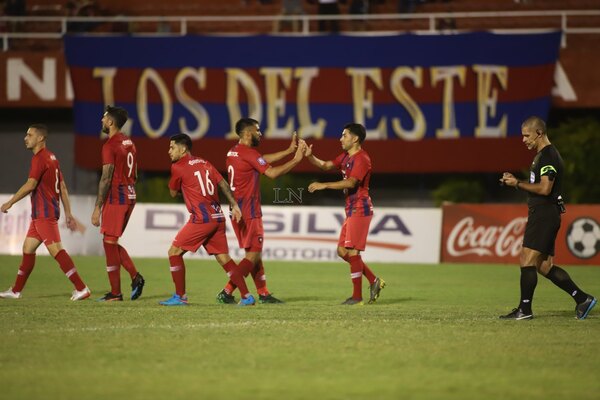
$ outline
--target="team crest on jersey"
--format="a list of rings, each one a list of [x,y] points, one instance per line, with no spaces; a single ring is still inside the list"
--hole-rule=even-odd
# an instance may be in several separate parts
[[[264,159],[263,157],[259,157],[257,160],[260,165],[263,166],[267,164],[267,163]]]

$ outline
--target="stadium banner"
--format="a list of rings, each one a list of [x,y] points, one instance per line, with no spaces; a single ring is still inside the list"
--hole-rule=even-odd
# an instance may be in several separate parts
[[[63,246],[71,255],[103,255],[102,237],[98,228],[91,225],[91,215],[95,202],[95,197],[89,196],[69,195],[72,212],[78,222],[78,227],[77,231],[71,231],[67,228],[63,210],[61,205],[61,216],[59,222],[59,229]],[[25,198],[12,206],[7,213],[0,213],[0,254],[17,255],[22,255],[22,246],[31,222],[31,203],[29,198]],[[0,194],[0,204],[5,204],[13,195]],[[42,244],[38,249],[37,254],[42,255],[48,255],[47,249]]]
[[[274,206],[263,206],[263,220],[265,235],[263,258],[267,260],[312,261],[341,261],[337,255],[337,243],[344,216],[344,207]],[[366,249],[362,256],[366,261],[414,263],[439,263],[441,238],[442,214],[441,209],[382,208],[377,207],[372,221]],[[187,222],[189,215],[183,204],[168,204],[138,203],[129,221],[126,232],[120,240],[132,257],[165,257],[170,246],[179,229]],[[97,227],[91,225],[90,219],[96,197],[72,195],[70,199],[74,216],[78,219],[79,229],[75,232],[68,231],[62,214],[59,224],[63,246],[73,255],[103,255],[102,238]],[[13,206],[6,214],[0,212],[0,254],[22,255],[22,244],[30,224],[31,206],[29,201],[22,200]],[[229,220],[227,226],[227,235],[231,257],[238,260],[244,257],[244,251],[239,248]],[[201,249],[196,253],[185,256],[202,259],[214,259]],[[0,194],[0,205],[10,199],[11,195]],[[43,245],[38,249],[38,254],[49,254]]]
[[[505,263],[518,264],[527,217],[527,206],[523,204],[493,204],[488,205],[474,204],[443,205],[442,249],[441,262]],[[567,205],[567,213],[562,215],[561,226],[555,244],[555,263],[567,265],[600,265],[600,205]]]
[[[263,206],[264,241],[263,258],[267,260],[312,261],[341,261],[337,254],[337,244],[344,217],[344,207],[278,206]],[[438,263],[440,251],[440,232],[442,224],[442,214],[440,209],[383,208],[377,207],[371,223],[366,250],[362,254],[366,261],[414,263]],[[122,242],[131,255],[138,257],[166,257],[167,251],[177,232],[190,216],[183,205],[146,203],[136,205]],[[227,222],[227,237],[231,256],[237,260],[244,258],[244,250],[238,248],[237,240],[229,222]],[[193,257],[212,259],[202,248]]]
[[[529,164],[530,156],[521,144],[520,123],[532,114],[546,117],[551,103],[551,93],[561,37],[561,32],[506,34],[480,32],[445,35],[421,35],[403,34],[383,36],[346,35],[284,36],[253,35],[239,36],[129,37],[66,36],[65,53],[73,85],[76,140],[76,162],[81,168],[100,168],[100,119],[106,104],[116,104],[129,110],[130,118],[124,129],[135,141],[139,149],[139,167],[146,170],[168,170],[170,164],[166,152],[168,136],[181,132],[189,134],[198,143],[195,147],[223,172],[226,153],[234,142],[233,124],[244,115],[260,120],[266,144],[260,146],[263,153],[286,147],[293,130],[315,145],[315,153],[322,158],[334,157],[341,151],[338,140],[345,123],[353,121],[364,124],[368,132],[365,146],[375,157],[375,172],[478,172],[521,169]],[[295,170],[306,171],[314,169],[305,161]]]
[[[62,51],[7,51],[0,53],[0,107],[9,107],[13,108],[24,107],[49,108],[72,107],[73,93],[71,81]]]

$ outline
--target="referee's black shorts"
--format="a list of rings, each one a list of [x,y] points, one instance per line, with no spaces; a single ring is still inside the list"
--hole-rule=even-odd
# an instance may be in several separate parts
[[[522,246],[536,250],[545,255],[554,256],[555,242],[561,223],[561,216],[557,205],[553,204],[544,204],[534,206],[529,208],[528,217]]]

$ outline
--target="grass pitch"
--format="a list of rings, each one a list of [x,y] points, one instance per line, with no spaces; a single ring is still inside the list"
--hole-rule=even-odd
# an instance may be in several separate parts
[[[498,315],[510,311],[518,302],[519,273],[516,266],[482,265],[414,265],[372,264],[372,269],[388,283],[377,304],[346,308],[338,304],[352,293],[347,265],[275,262],[265,262],[270,290],[288,303],[244,308],[215,304],[215,296],[224,283],[224,274],[216,262],[187,261],[188,307],[160,307],[158,301],[168,298],[173,290],[167,259],[135,259],[148,284],[140,300],[103,304],[92,300],[69,302],[71,286],[51,257],[40,257],[20,300],[0,300],[0,392],[5,399],[207,399],[226,398],[249,399],[568,399],[599,399],[600,387],[600,308],[596,308],[585,322],[574,320],[574,304],[565,293],[540,277],[534,304],[534,321],[499,321]],[[102,257],[75,257],[81,275],[98,299],[109,287]],[[600,268],[574,267],[566,269],[582,289],[600,296]],[[12,285],[21,258],[0,256],[0,291]],[[129,296],[129,276],[122,275],[125,296]]]

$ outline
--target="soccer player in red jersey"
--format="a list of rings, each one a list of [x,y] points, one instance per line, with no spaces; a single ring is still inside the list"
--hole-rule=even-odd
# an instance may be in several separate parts
[[[345,125],[340,140],[343,152],[332,161],[322,161],[312,154],[312,145],[307,148],[305,155],[312,164],[323,170],[340,169],[344,178],[339,181],[326,183],[316,182],[309,185],[308,191],[312,193],[319,190],[328,189],[343,190],[346,196],[346,219],[342,227],[338,244],[338,255],[350,264],[351,278],[353,285],[353,295],[341,304],[348,305],[362,305],[362,274],[368,279],[370,286],[370,296],[369,303],[375,302],[385,285],[383,280],[375,276],[368,266],[363,262],[359,252],[365,250],[369,228],[373,213],[373,207],[369,193],[369,183],[371,175],[371,161],[369,155],[361,146],[367,134],[363,125],[355,123]]]
[[[31,193],[32,220],[23,245],[23,256],[14,285],[6,291],[0,293],[0,298],[18,299],[35,264],[35,253],[40,244],[44,243],[51,256],[55,258],[62,270],[75,287],[71,297],[73,301],[86,299],[92,294],[81,279],[72,260],[66,251],[62,247],[58,224],[58,220],[60,216],[60,200],[62,200],[67,226],[71,230],[77,230],[77,222],[72,214],[66,185],[59,167],[59,163],[55,155],[46,148],[48,130],[46,126],[41,124],[34,124],[28,128],[25,138],[25,146],[34,153],[31,164],[28,180],[13,196],[10,200],[0,206],[0,210],[5,213],[16,203]]]
[[[96,203],[91,219],[93,226],[100,226],[100,217],[102,216],[101,230],[106,257],[107,269],[111,290],[102,297],[99,301],[122,301],[123,297],[121,292],[120,271],[121,264],[127,271],[132,279],[131,286],[132,290],[130,298],[135,301],[141,295],[145,282],[143,277],[137,270],[125,248],[118,243],[119,238],[123,234],[135,205],[136,199],[135,184],[137,177],[137,163],[136,148],[132,140],[120,131],[128,118],[127,111],[120,107],[107,106],[102,119],[102,132],[108,134],[109,138],[102,147],[102,170]]]
[[[249,293],[242,274],[235,263],[228,254],[228,246],[225,231],[225,217],[221,208],[216,187],[220,188],[230,204],[234,221],[239,222],[242,214],[227,183],[211,163],[203,159],[191,155],[192,142],[189,136],[185,134],[179,134],[170,137],[169,156],[172,162],[169,186],[171,196],[183,195],[187,208],[190,213],[190,219],[177,234],[168,252],[171,272],[175,286],[176,292],[172,297],[159,304],[169,306],[187,305],[188,301],[185,284],[185,267],[183,256],[187,251],[195,252],[202,245],[209,254],[213,255],[226,272],[232,281],[239,287],[242,297],[239,304],[245,306],[255,305],[255,298]]]
[[[235,132],[240,137],[239,141],[227,154],[226,162],[230,186],[236,201],[242,211],[243,219],[241,223],[231,220],[240,248],[245,249],[245,257],[239,264],[240,270],[246,275],[251,272],[257,289],[260,303],[283,303],[268,291],[262,258],[263,238],[264,233],[262,219],[260,189],[260,175],[263,174],[272,179],[276,178],[287,173],[302,160],[306,144],[301,140],[299,144],[295,133],[288,149],[272,154],[262,155],[254,148],[259,145],[262,135],[257,121],[250,118],[243,118],[236,123]],[[217,296],[217,301],[223,303],[235,303],[232,293],[235,288],[234,283],[230,281],[226,286]],[[295,152],[294,158],[283,164],[276,167],[269,165]]]

